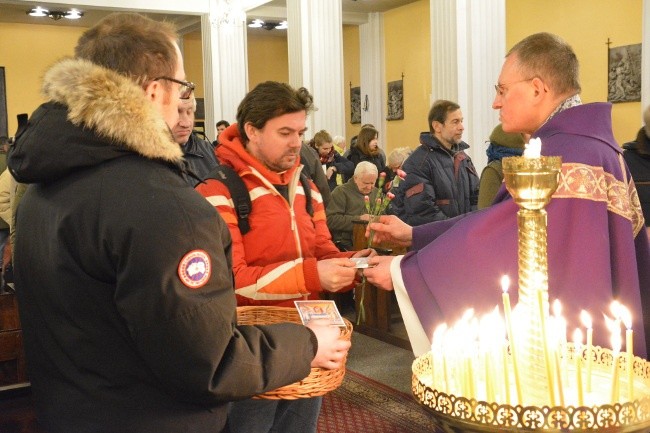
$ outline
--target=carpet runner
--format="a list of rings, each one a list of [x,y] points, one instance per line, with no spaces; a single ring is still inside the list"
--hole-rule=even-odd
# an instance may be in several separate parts
[[[324,396],[320,416],[318,422],[318,433],[408,433],[437,432],[430,413],[415,400],[413,396],[401,392],[347,369],[346,375],[341,386],[337,389]]]

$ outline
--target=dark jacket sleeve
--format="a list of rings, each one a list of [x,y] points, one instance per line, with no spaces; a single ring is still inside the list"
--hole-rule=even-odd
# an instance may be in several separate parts
[[[334,166],[336,167],[337,173],[342,175],[344,179],[352,177],[355,167],[354,163],[348,159],[342,156],[335,152],[334,155]]]
[[[109,216],[100,230],[105,233],[117,266],[115,304],[128,328],[135,347],[163,387],[187,400],[200,403],[240,399],[302,379],[308,374],[315,350],[311,331],[299,324],[284,324],[269,326],[236,326],[235,299],[231,266],[231,238],[225,223],[210,204],[181,180],[162,175],[140,192],[136,187],[131,197],[112,197],[123,206],[105,210]],[[204,286],[193,289],[183,282],[183,259],[196,250],[209,256],[209,278]],[[124,215],[124,208],[137,210]]]
[[[310,177],[318,189],[323,199],[323,202],[326,207],[329,202],[331,196],[328,181],[321,166],[320,162],[316,153],[312,148],[307,145],[303,144],[300,152],[301,162],[305,167],[304,169],[306,174]]]

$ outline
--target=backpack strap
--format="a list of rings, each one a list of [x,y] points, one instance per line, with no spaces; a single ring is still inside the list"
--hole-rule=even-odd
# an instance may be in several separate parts
[[[250,225],[248,220],[251,210],[251,201],[249,193],[243,181],[240,177],[231,167],[224,165],[218,165],[215,169],[208,174],[205,179],[214,179],[223,183],[228,189],[231,195],[237,216],[239,229],[242,235],[246,234],[250,229]]]
[[[304,193],[306,201],[306,209],[311,218],[314,216],[314,212],[313,205],[311,198],[311,193],[312,193],[310,184],[309,179],[305,173],[301,172],[300,175],[300,181],[303,188]]]

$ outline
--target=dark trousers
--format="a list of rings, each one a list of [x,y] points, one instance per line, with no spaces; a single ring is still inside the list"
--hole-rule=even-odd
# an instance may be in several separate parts
[[[228,415],[228,429],[230,433],[316,433],[318,418],[322,402],[322,397],[291,400],[262,400],[250,399],[231,403]]]

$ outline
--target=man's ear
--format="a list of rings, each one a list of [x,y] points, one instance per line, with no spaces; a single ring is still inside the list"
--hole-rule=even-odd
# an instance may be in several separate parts
[[[145,92],[147,99],[153,102],[158,98],[162,98],[162,93],[163,91],[161,83],[158,81],[152,81],[145,87]]]
[[[434,132],[438,132],[439,133],[442,127],[442,123],[439,122],[434,120],[435,121],[432,121],[431,125]]]
[[[244,126],[244,130],[250,142],[259,132],[259,130],[254,126],[253,126],[251,122],[246,122]]]
[[[544,96],[544,94],[549,92],[549,90],[547,86],[540,78],[536,77],[532,79],[532,83],[534,91],[534,96],[537,97]]]

